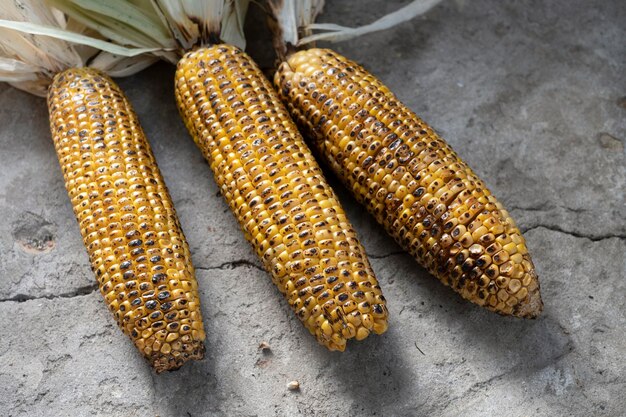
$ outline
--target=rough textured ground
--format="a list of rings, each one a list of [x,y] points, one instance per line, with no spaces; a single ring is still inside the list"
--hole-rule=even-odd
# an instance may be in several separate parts
[[[64,188],[49,135],[44,101],[3,85],[0,98],[0,414],[10,416],[123,415],[127,416],[290,415],[480,416],[485,415],[536,416],[621,416],[626,409],[625,314],[626,243],[625,174],[626,104],[626,5],[621,0],[495,1],[446,2],[424,17],[389,31],[338,45],[337,50],[364,64],[447,138],[514,214],[526,236],[541,278],[545,312],[536,322],[500,317],[461,300],[429,275],[398,248],[338,184],[337,189],[369,253],[390,305],[390,328],[386,335],[351,344],[344,354],[325,352],[299,323],[259,265],[218,193],[208,168],[177,117],[172,90],[173,69],[162,64],[122,83],[142,120],[172,194],[192,250],[202,294],[208,349],[207,359],[170,374],[156,376],[114,324],[96,288]],[[324,19],[346,24],[361,24],[404,2],[369,0],[356,12],[351,1],[330,1]],[[272,62],[257,17],[250,52],[267,65]],[[287,391],[288,382],[298,379],[301,391]],[[265,354],[257,347],[265,340],[271,351]]]

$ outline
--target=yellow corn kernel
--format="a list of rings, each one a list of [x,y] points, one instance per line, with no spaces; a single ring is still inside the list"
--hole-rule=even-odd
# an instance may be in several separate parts
[[[178,107],[189,132],[211,166],[216,181],[245,235],[272,276],[273,280],[299,318],[320,343],[332,350],[344,351],[347,338],[363,339],[369,332],[358,319],[350,318],[349,313],[371,313],[375,332],[381,333],[386,329],[387,311],[385,300],[364,250],[335,195],[271,85],[251,59],[235,46],[216,45],[187,53],[178,63],[175,88]],[[363,298],[373,301],[365,306]]]
[[[190,359],[201,359],[204,354],[204,335],[195,275],[188,247],[169,195],[151,150],[132,107],[119,87],[107,76],[94,69],[69,69],[57,75],[49,88],[48,99],[51,132],[69,196],[102,294],[119,325],[158,372],[177,369]],[[155,333],[167,326],[174,334],[191,325],[199,329],[197,336],[184,345],[159,350],[160,343]],[[193,321],[176,319],[190,314],[194,317]],[[187,292],[173,295],[178,287],[186,288]]]
[[[469,300],[499,313],[533,318],[542,311],[538,279],[519,230],[509,215],[476,175],[432,129],[403,104],[377,79],[357,64],[330,50],[314,48],[293,53],[280,65],[274,80],[277,90],[317,153],[395,239],[435,276]],[[517,282],[529,282],[528,289],[519,297],[519,288],[507,289],[509,296],[517,293],[516,297],[492,297],[478,287],[496,288],[498,266],[509,260],[524,267],[525,278]],[[407,191],[415,199],[406,199]],[[488,278],[491,284],[480,281]]]

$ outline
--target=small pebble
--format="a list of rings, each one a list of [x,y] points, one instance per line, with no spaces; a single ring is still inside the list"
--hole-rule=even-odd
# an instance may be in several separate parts
[[[294,381],[289,382],[287,386],[288,390],[293,391],[299,390],[300,389],[300,385],[298,381],[294,380]]]
[[[263,341],[259,344],[259,346],[258,348],[264,353],[269,353],[271,349],[270,350],[270,346],[267,342]]]

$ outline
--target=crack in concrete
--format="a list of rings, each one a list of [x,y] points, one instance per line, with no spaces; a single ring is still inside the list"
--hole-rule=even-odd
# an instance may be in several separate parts
[[[0,299],[0,302],[17,302],[19,303],[34,300],[38,300],[45,299],[50,300],[60,298],[70,298],[92,294],[100,289],[97,283],[95,283],[87,286],[79,287],[74,290],[59,294],[49,294],[36,296],[25,294],[18,294],[12,297]]]
[[[50,300],[60,298],[71,298],[91,294],[99,290],[99,284],[95,283],[90,285],[76,288],[74,290],[59,294],[32,295],[24,294],[18,294],[14,296],[0,299],[0,302],[17,302],[19,303],[28,301],[45,299]],[[264,268],[253,262],[243,259],[239,260],[231,261],[215,266],[205,267],[199,266],[195,266],[195,269],[200,270],[231,269],[235,269],[242,266],[249,266],[265,272]]]
[[[393,256],[405,254],[408,254],[408,252],[404,251],[396,251],[381,255],[375,254],[367,254],[368,257],[374,259],[384,259]]]
[[[589,235],[584,234],[577,232],[569,231],[564,229],[559,226],[553,225],[544,225],[540,224],[532,226],[525,228],[520,228],[523,234],[533,230],[541,228],[548,230],[565,234],[575,237],[580,238],[587,239],[595,242],[615,238],[623,240],[626,239],[626,235],[618,234],[611,234]]]
[[[216,266],[207,266],[209,267],[201,266],[194,266],[195,269],[204,271],[217,270],[231,269],[235,269],[239,267],[246,266],[252,267],[259,270],[263,272],[267,272],[263,267],[259,265],[254,262],[244,259],[239,259],[241,260],[228,261]]]
[[[0,302],[23,302],[42,299],[71,298],[90,294],[98,290],[98,284],[95,283],[90,285],[81,287],[69,292],[58,294],[49,294],[36,296],[25,294],[18,294],[12,297],[0,299]],[[538,224],[527,228],[520,228],[523,234],[533,230],[541,228],[596,242],[608,239],[616,238],[622,240],[626,240],[626,235],[616,234],[608,234],[593,236],[586,235],[576,232],[564,230],[559,226]],[[205,271],[215,270],[234,269],[244,266],[248,266],[263,272],[267,272],[263,267],[254,262],[244,259],[238,259],[240,260],[228,261],[215,266],[195,266],[195,269]],[[385,259],[394,256],[406,254],[408,253],[400,250],[391,252],[386,254],[367,254],[368,257],[374,259]]]
[[[553,211],[564,211],[576,214],[594,213],[594,210],[586,208],[579,208],[571,207],[560,205],[556,205],[549,202],[543,202],[538,204],[525,207],[521,206],[509,205],[504,208],[510,212],[515,210],[519,211],[540,212],[549,213]]]
[[[548,213],[552,211],[557,211],[561,210],[577,214],[590,213],[594,211],[586,208],[575,208],[564,206],[550,204],[549,202],[544,202],[539,204],[531,206],[526,207],[516,206],[511,205],[506,208],[510,212],[514,210],[520,211],[537,212],[543,212]]]
[[[582,208],[572,208],[563,206],[559,206],[562,208],[566,211],[572,212],[577,214],[584,213],[592,212],[592,210],[590,210]]]
[[[90,294],[98,290],[98,284],[94,283],[74,290],[59,294],[49,294],[36,296],[25,294],[18,294],[11,297],[0,299],[0,303],[5,302],[15,302],[22,303],[26,301],[46,299],[44,300],[52,300],[58,298],[72,298]],[[541,228],[555,232],[562,233],[582,239],[586,239],[593,242],[597,242],[608,239],[618,239],[622,240],[626,239],[626,235],[616,234],[607,234],[591,236],[576,232],[565,230],[559,226],[539,224],[528,227],[519,229],[524,233]],[[195,269],[202,271],[209,271],[219,269],[235,269],[244,266],[248,266],[263,272],[268,272],[260,265],[246,259],[238,259],[233,261],[229,261],[213,266],[195,266]],[[394,256],[406,254],[408,252],[400,250],[380,255],[373,253],[367,254],[368,257],[374,259],[385,259]]]
[[[520,369],[517,365],[499,374],[493,376],[485,380],[476,382],[471,385],[460,394],[450,399],[444,403],[440,409],[445,410],[458,400],[465,399],[471,394],[473,394],[487,388],[495,382],[499,381],[509,375],[513,376],[520,374],[522,375],[540,371],[540,370],[557,363],[562,359],[571,354],[575,351],[573,340],[569,339],[565,345],[562,352],[552,358],[546,363],[529,367],[531,368]]]
[[[538,205],[526,207],[510,206],[508,207],[508,211],[518,210],[519,211],[548,211],[552,210],[556,208],[556,206],[551,205],[546,202],[544,202]]]

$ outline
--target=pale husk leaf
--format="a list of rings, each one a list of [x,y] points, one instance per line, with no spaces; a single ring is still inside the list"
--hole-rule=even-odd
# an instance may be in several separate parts
[[[274,28],[274,34],[283,45],[299,46],[318,41],[327,41],[334,42],[343,41],[370,33],[387,29],[414,18],[425,13],[442,0],[414,0],[405,6],[371,23],[354,28],[342,26],[330,23],[315,23],[315,20],[324,7],[324,0],[266,0],[273,17],[278,24],[278,28]],[[323,33],[312,33],[316,31],[323,31]]]
[[[62,12],[53,8],[43,0],[8,0],[0,2],[0,80],[39,96],[46,96],[47,88],[55,74],[69,68],[85,66],[91,60],[105,70],[110,70],[111,75],[129,75],[146,67],[150,61],[143,55],[153,50],[145,48],[126,48],[89,35],[87,28],[79,22],[68,20]]]
[[[105,7],[99,0],[51,0],[56,6],[84,24],[117,44],[142,48],[155,48],[154,54],[173,63],[177,62],[177,57],[197,46],[202,46],[222,42],[245,48],[243,29],[244,20],[250,0],[108,0]]]

